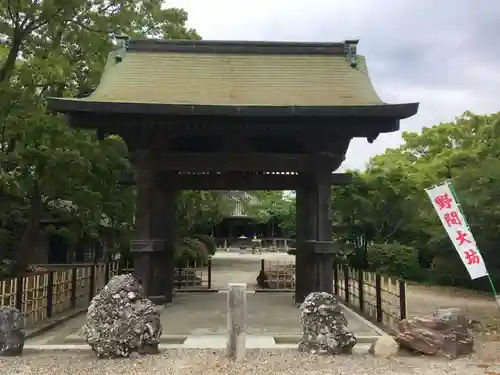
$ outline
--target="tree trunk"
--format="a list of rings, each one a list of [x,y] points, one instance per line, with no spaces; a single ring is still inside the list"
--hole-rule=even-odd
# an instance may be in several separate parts
[[[12,41],[10,47],[9,53],[2,66],[0,70],[0,84],[5,84],[10,78],[15,67],[17,57],[21,49],[22,43],[21,38],[17,35],[13,35]]]
[[[35,182],[35,188],[30,199],[30,205],[27,222],[21,238],[16,248],[15,254],[16,262],[16,274],[23,274],[33,258],[33,254],[36,247],[40,229],[40,222],[42,211],[42,204],[40,195],[37,184]]]

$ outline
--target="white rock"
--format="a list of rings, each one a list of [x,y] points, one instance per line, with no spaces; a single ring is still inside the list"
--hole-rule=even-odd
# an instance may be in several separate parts
[[[300,322],[301,324],[302,338],[299,344],[299,351],[310,352],[324,351],[331,354],[350,353],[356,342],[354,335],[347,328],[347,321],[339,303],[332,294],[326,293],[314,292],[307,296],[301,306],[301,315]]]
[[[137,297],[136,293],[132,292],[128,292],[127,295],[128,299],[134,301]]]
[[[378,358],[388,359],[394,356],[398,353],[399,349],[399,345],[395,339],[392,336],[386,335],[381,337],[371,345],[369,352],[374,356]]]
[[[127,357],[133,352],[138,352],[142,354],[148,354],[157,353],[162,330],[160,316],[153,303],[145,297],[142,287],[137,279],[130,274],[114,276],[100,293],[93,298],[88,309],[86,323],[83,328],[83,337],[99,358],[112,357]]]

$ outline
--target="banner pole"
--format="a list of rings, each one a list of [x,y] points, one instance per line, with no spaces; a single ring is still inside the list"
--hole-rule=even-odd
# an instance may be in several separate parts
[[[465,224],[471,233],[472,233],[470,226],[468,223],[466,216],[459,201],[455,190],[451,181],[452,180],[448,180],[447,183],[453,196],[462,215],[464,219],[465,223]],[[500,310],[500,296],[498,296],[497,292],[492,279],[488,270],[488,272],[487,276],[495,299],[498,307]],[[476,243],[476,248],[479,253],[481,253],[480,249],[479,248]]]

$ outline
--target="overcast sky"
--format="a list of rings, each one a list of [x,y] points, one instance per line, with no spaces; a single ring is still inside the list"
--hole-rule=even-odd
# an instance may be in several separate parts
[[[371,78],[380,97],[387,103],[421,102],[418,115],[401,122],[401,131],[419,131],[423,128],[452,120],[467,110],[479,113],[488,113],[500,111],[500,0],[250,0],[169,0],[167,5],[184,8],[189,14],[189,26],[195,28],[204,39],[303,41],[337,42],[347,39],[360,39],[357,52],[366,56]],[[390,147],[398,146],[401,141],[401,132],[381,136],[371,145],[364,139],[356,139],[352,141],[342,169],[363,168],[370,157]]]

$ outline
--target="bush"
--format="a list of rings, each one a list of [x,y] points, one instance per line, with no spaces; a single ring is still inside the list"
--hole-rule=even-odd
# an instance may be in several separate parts
[[[456,254],[448,254],[444,255],[440,255],[435,257],[429,270],[428,281],[434,284],[455,286],[458,285],[464,285],[469,277],[463,264]]]
[[[472,281],[463,263],[456,252],[448,254],[436,256],[433,261],[428,276],[428,281],[433,284],[444,285],[458,287],[464,287],[470,289],[491,292],[491,286],[487,277],[480,278]],[[489,272],[495,286],[500,285],[500,272],[494,269]]]
[[[367,251],[368,261],[370,270],[378,272],[385,275],[394,276],[417,281],[422,279],[424,273],[419,264],[417,251],[411,247],[400,244],[396,242],[395,243],[385,244],[375,244],[369,247]]]
[[[175,268],[183,268],[187,267],[188,263],[194,259],[196,255],[193,249],[189,246],[183,243],[181,243],[176,246],[174,257]]]
[[[198,239],[187,237],[181,239],[176,249],[175,256],[174,256],[176,267],[182,268],[190,265],[195,264],[198,266],[203,266],[207,264],[209,255],[206,245]]]
[[[207,250],[210,255],[214,255],[217,249],[217,247],[215,241],[211,236],[203,234],[197,234],[189,236],[192,238],[201,241],[205,246]]]

